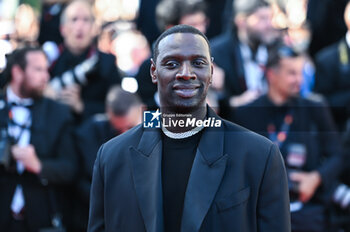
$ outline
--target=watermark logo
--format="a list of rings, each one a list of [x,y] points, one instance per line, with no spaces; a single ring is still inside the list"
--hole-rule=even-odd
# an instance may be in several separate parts
[[[202,127],[221,127],[222,121],[213,117],[209,117],[202,120],[194,118],[191,114],[185,114],[175,113],[173,114],[161,113],[158,108],[157,111],[143,111],[143,128],[161,128],[161,126],[166,127],[164,128],[171,127],[185,127],[189,128]]]
[[[161,112],[160,114],[159,109],[156,110],[158,111],[144,111],[143,114],[143,124],[144,128],[160,128],[161,126],[161,122],[160,118]]]

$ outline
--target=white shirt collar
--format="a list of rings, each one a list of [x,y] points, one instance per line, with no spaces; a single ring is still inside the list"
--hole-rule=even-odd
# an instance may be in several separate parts
[[[254,58],[252,52],[248,45],[244,43],[240,43],[240,49],[243,61],[244,62],[248,61],[246,60],[251,60],[257,63],[257,64],[261,64],[265,65],[267,63],[268,57],[268,51],[266,47],[267,46],[259,45],[256,54]]]
[[[350,33],[349,30],[346,34],[345,38],[346,40],[347,45],[350,49]]]
[[[33,99],[29,98],[21,98],[15,94],[10,86],[9,86],[6,91],[7,91],[7,102],[11,102],[16,103],[19,105],[28,106],[28,105],[32,105],[33,103]]]

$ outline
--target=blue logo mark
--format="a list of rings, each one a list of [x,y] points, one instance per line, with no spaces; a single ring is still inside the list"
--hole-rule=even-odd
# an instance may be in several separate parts
[[[156,110],[158,111],[144,111],[143,114],[143,127],[146,128],[160,128],[161,126],[161,122],[160,118],[161,112],[160,114],[159,109]]]

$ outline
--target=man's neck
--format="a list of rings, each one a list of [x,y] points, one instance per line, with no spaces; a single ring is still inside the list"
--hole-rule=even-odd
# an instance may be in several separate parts
[[[28,97],[26,97],[20,94],[20,90],[19,92],[18,89],[14,88],[16,86],[11,86],[10,84],[7,88],[7,97],[8,101],[15,102],[17,103],[22,102],[24,104],[31,104],[33,100],[32,98]]]
[[[29,98],[27,97],[22,95],[20,90],[19,87],[19,86],[12,84],[10,84],[9,87],[9,91],[13,91],[12,92],[15,96],[19,98],[24,99]]]
[[[268,97],[271,101],[271,102],[277,106],[280,106],[284,104],[288,101],[289,98],[281,94],[277,91],[273,90],[275,89],[270,88],[270,90],[268,92]]]
[[[260,43],[251,39],[247,34],[248,33],[240,33],[239,36],[240,42],[247,45],[250,49],[253,56],[254,57],[260,45]]]
[[[66,43],[65,45],[69,52],[75,56],[79,56],[83,54],[86,49],[78,49],[74,47],[68,46]]]
[[[165,122],[167,125],[166,129],[174,133],[182,133],[194,129],[194,127],[190,127],[182,126],[177,123],[171,123],[174,122],[178,122],[182,119],[185,123],[189,117],[192,121],[193,119],[198,120],[204,120],[207,114],[207,108],[208,107],[204,106],[202,107],[198,107],[192,110],[184,111],[178,111],[175,109],[161,107],[162,117]]]

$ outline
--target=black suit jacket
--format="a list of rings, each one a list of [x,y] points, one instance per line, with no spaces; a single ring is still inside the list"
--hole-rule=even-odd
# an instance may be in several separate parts
[[[239,40],[235,34],[234,29],[232,29],[221,35],[212,40],[211,41],[211,51],[214,58],[214,62],[225,71],[225,90],[227,95],[229,96],[242,94],[247,88],[245,78],[244,68],[239,45]]]
[[[288,194],[286,173],[281,156],[276,146],[266,139],[229,122],[223,120],[221,128],[206,128],[201,137],[190,175],[185,195],[181,232],[212,231],[234,231],[247,232],[260,231],[273,232],[290,231],[289,199]],[[104,144],[100,149],[95,163],[91,196],[91,203],[89,225],[88,232],[105,231],[143,231],[154,232],[163,231],[162,192],[161,174],[162,142],[160,130],[156,129],[145,129],[140,125]],[[211,109],[207,116],[220,119]]]
[[[80,168],[77,182],[75,186],[74,213],[74,223],[75,227],[80,229],[79,231],[86,231],[87,227],[89,210],[90,191],[94,164],[98,150],[101,145],[119,134],[111,125],[106,115],[99,114],[85,121],[75,132],[75,140],[79,157]],[[78,231],[77,229],[73,231]]]
[[[39,176],[32,173],[25,171],[22,175],[18,175],[16,171],[6,171],[3,166],[0,166],[0,229],[6,232],[11,219],[10,207],[17,184],[22,184],[25,201],[25,211],[26,223],[31,231],[36,231],[40,228],[51,226],[52,207],[49,200],[48,189],[52,189],[56,194],[57,207],[61,211],[62,207],[61,203],[63,186],[72,181],[76,173],[76,161],[71,132],[72,117],[67,107],[45,98],[35,101],[32,110],[32,120],[30,144],[34,146],[38,157],[42,163],[42,170]],[[0,121],[2,127],[7,127],[8,117],[8,108],[6,106],[0,110]],[[4,101],[4,97],[0,96],[0,101]]]
[[[315,91],[324,95],[332,109],[332,112],[339,127],[342,129],[344,128],[344,124],[346,120],[350,115],[350,77],[350,49],[346,43],[344,38],[342,40],[324,49],[317,54],[315,62],[316,68]],[[340,49],[339,47],[342,42],[346,49],[344,50],[349,60],[345,63],[340,62]]]

